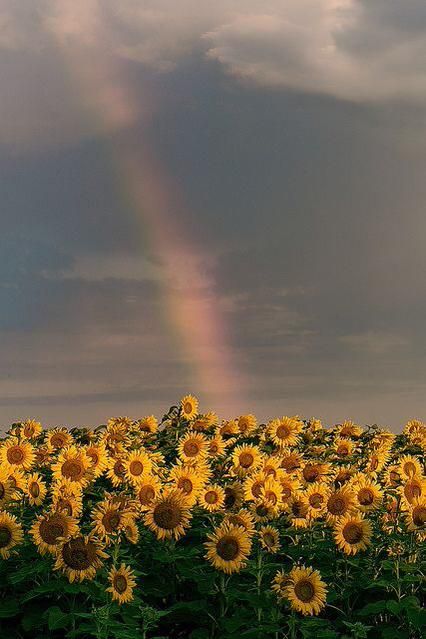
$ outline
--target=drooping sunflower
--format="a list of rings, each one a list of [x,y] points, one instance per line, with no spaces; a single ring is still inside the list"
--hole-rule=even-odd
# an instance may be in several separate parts
[[[325,512],[327,508],[327,503],[330,492],[328,485],[321,482],[316,482],[309,485],[304,493],[304,497],[308,508],[308,518],[316,519],[322,516]]]
[[[404,480],[409,479],[414,476],[422,475],[422,467],[418,458],[412,455],[405,455],[400,458],[399,463],[399,470]]]
[[[208,448],[208,439],[201,433],[190,430],[180,439],[178,446],[178,455],[183,462],[190,461],[207,456]]]
[[[218,484],[208,484],[200,493],[198,499],[199,503],[203,508],[209,512],[215,512],[219,510],[223,507],[225,499],[225,492],[223,488]]]
[[[242,527],[250,537],[254,535],[255,531],[255,518],[249,510],[245,509],[240,509],[238,512],[226,514],[224,518],[222,523],[225,525],[230,525]]]
[[[426,480],[421,476],[412,476],[400,486],[397,489],[405,501],[411,504],[415,498],[417,498],[426,495]]]
[[[237,418],[237,423],[240,434],[244,437],[250,436],[255,430],[257,426],[257,421],[256,417],[252,414],[245,414],[247,415],[242,415]]]
[[[371,542],[372,530],[371,523],[365,519],[363,515],[359,513],[349,513],[337,521],[334,526],[334,536],[336,545],[346,554],[355,554],[359,551],[365,550]]]
[[[225,494],[225,501],[224,505],[227,510],[231,510],[234,508],[239,509],[244,501],[244,492],[243,487],[239,481],[235,481],[231,483],[224,486]]]
[[[327,522],[331,524],[336,523],[339,518],[344,516],[355,509],[355,496],[352,490],[348,486],[344,486],[332,492],[328,496],[326,503],[326,512]]]
[[[301,478],[306,484],[315,483],[323,480],[327,478],[331,473],[331,468],[330,464],[326,463],[318,462],[307,462],[304,466],[301,473]]]
[[[182,398],[180,403],[181,409],[182,417],[188,421],[192,419],[197,415],[199,403],[197,399],[192,395],[187,395]]]
[[[319,571],[315,570],[311,567],[294,567],[289,573],[287,582],[283,589],[284,595],[289,601],[292,608],[304,615],[317,615],[324,607],[326,603],[327,586],[322,580]]]
[[[21,434],[25,439],[32,439],[38,437],[42,432],[42,427],[41,423],[32,419],[28,419],[22,423]]]
[[[146,416],[136,421],[136,427],[139,432],[149,435],[156,433],[158,430],[158,422],[156,418],[152,415]]]
[[[233,471],[238,477],[244,477],[258,469],[262,464],[262,454],[257,446],[245,445],[239,445],[234,448],[232,455]]]
[[[289,575],[282,570],[279,570],[275,575],[271,585],[271,589],[275,594],[278,600],[281,601],[286,598],[285,591],[285,587],[287,584],[289,579]]]
[[[309,509],[305,499],[301,493],[295,493],[291,498],[288,503],[288,515],[291,525],[297,528],[307,528],[310,522],[309,513]]]
[[[139,482],[136,490],[137,492],[137,498],[139,506],[142,510],[144,510],[149,507],[154,499],[160,494],[162,486],[160,479],[156,476],[152,475],[144,475]]]
[[[304,426],[303,422],[299,419],[295,417],[291,417],[283,416],[283,417],[271,420],[268,425],[268,436],[276,446],[283,447],[295,446],[298,441],[298,437]]]
[[[137,449],[139,450],[131,451],[123,461],[123,463],[125,470],[125,478],[133,485],[137,486],[144,475],[151,473],[153,466],[152,460],[148,452],[142,449]]]
[[[198,472],[197,467],[194,467],[183,464],[179,464],[172,467],[169,474],[169,479],[172,483],[172,486],[183,493],[189,506],[193,506],[197,500],[198,496],[204,485],[203,477]]]
[[[17,469],[19,470],[28,471],[32,468],[35,458],[34,446],[28,441],[20,441],[16,438],[10,438],[4,442],[0,452],[1,456],[0,459],[2,467],[10,472]]]
[[[116,601],[120,604],[127,603],[133,600],[133,590],[136,585],[136,580],[131,568],[122,563],[118,569],[113,567],[108,574],[108,580],[110,584],[106,591],[112,593],[112,599]]]
[[[39,552],[43,555],[47,553],[55,554],[58,546],[65,540],[78,533],[78,527],[76,519],[63,512],[53,510],[39,516],[32,526],[30,532],[33,538],[35,544],[38,548]]]
[[[75,581],[80,582],[86,579],[90,580],[94,578],[97,572],[102,566],[102,559],[107,559],[108,555],[104,552],[100,543],[95,537],[78,534],[70,539],[60,544],[56,551],[56,561],[53,569],[62,571],[67,577],[70,583]]]
[[[419,498],[415,498],[410,505],[408,512],[405,517],[408,530],[417,532],[426,533],[426,497],[421,497]]]
[[[338,432],[341,437],[359,438],[363,431],[363,429],[350,420],[347,420],[341,423],[337,428]]]
[[[383,498],[383,493],[379,484],[371,480],[367,477],[364,477],[350,484],[355,496],[355,501],[357,508],[363,512],[368,512],[376,510],[379,508]]]
[[[101,476],[107,468],[109,460],[107,451],[105,445],[102,443],[94,443],[85,447],[85,451],[86,455],[90,458],[91,463],[90,470],[94,478],[97,478]]]
[[[38,506],[43,502],[46,496],[47,490],[46,485],[39,473],[32,473],[27,479],[27,496],[30,504]]]
[[[74,441],[72,436],[69,431],[65,428],[59,428],[48,430],[46,434],[46,442],[49,450],[54,451],[59,451],[72,445]]]
[[[208,541],[204,544],[206,548],[206,558],[215,568],[229,574],[240,571],[245,564],[251,550],[251,541],[246,531],[241,526],[223,525],[218,528],[208,535]]]
[[[61,481],[54,484],[52,488],[52,507],[57,511],[63,512],[74,518],[80,517],[83,507],[83,496],[82,491],[83,489],[81,485],[63,478]]]
[[[107,499],[97,505],[91,516],[94,528],[93,531],[96,536],[104,541],[107,545],[121,533],[124,529],[127,521],[131,516],[130,512],[121,508],[120,503],[114,503]]]
[[[259,530],[259,538],[262,548],[263,548],[272,554],[274,554],[278,552],[280,548],[280,544],[279,531],[272,526],[262,526]]]
[[[88,483],[91,477],[90,471],[91,461],[83,448],[73,445],[62,450],[59,455],[56,463],[52,465],[53,476],[56,481],[60,481],[65,478],[69,480],[69,482],[78,484],[84,487]]]
[[[144,515],[144,521],[146,526],[155,533],[159,540],[172,538],[179,539],[184,533],[189,524],[191,517],[191,512],[184,494],[179,490],[166,489],[163,493],[155,498]]]
[[[12,553],[14,548],[22,542],[24,537],[21,525],[17,520],[15,516],[6,512],[0,510],[0,556],[4,559],[8,559]]]

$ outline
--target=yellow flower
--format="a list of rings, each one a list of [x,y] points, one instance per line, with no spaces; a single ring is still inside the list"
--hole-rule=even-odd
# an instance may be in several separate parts
[[[299,419],[295,417],[291,417],[283,416],[283,417],[276,419],[270,421],[268,425],[268,435],[274,444],[280,447],[293,446],[297,444],[299,434],[303,428],[303,422]]]
[[[426,532],[426,500],[425,496],[420,498],[415,498],[411,504],[408,512],[406,515],[406,522],[408,530],[412,531],[421,532]]]
[[[9,475],[6,469],[0,467],[0,511],[11,501],[14,492],[12,484],[9,479]]]
[[[279,533],[277,529],[271,526],[262,526],[259,531],[259,537],[262,548],[273,554],[277,553],[280,548]]]
[[[369,512],[377,509],[381,504],[383,497],[383,493],[379,485],[366,477],[350,483],[355,496],[357,508],[364,512]]]
[[[263,470],[247,477],[244,482],[244,497],[246,501],[252,501],[258,499],[261,495],[261,490],[267,478],[267,476]]]
[[[337,427],[340,437],[346,437],[359,438],[363,431],[363,429],[350,420],[346,420],[341,424]]]
[[[14,515],[0,511],[0,556],[4,559],[9,558],[12,553],[12,549],[23,541],[23,532],[20,524]]]
[[[311,566],[307,568],[303,567],[294,567],[289,573],[287,582],[283,589],[284,595],[289,601],[292,608],[304,615],[317,615],[324,607],[326,603],[327,586],[321,579],[319,571],[313,570]]]
[[[290,499],[294,496],[301,487],[299,480],[295,477],[287,473],[286,473],[279,476],[279,480],[281,488],[281,502],[288,503]]]
[[[127,457],[122,461],[125,469],[125,478],[131,483],[136,486],[138,485],[144,475],[151,473],[153,465],[150,455],[144,449],[140,449],[135,451],[130,452]]]
[[[62,449],[66,448],[72,445],[74,440],[71,434],[64,428],[55,428],[47,431],[46,436],[46,441],[49,451],[58,451]]]
[[[327,499],[326,505],[327,521],[333,525],[339,518],[344,516],[355,509],[355,496],[352,490],[348,486],[344,486],[336,490],[329,495]]]
[[[105,591],[112,593],[112,599],[118,601],[119,604],[127,603],[133,600],[133,590],[136,584],[136,581],[133,573],[129,566],[127,568],[123,562],[118,569],[113,567],[108,574],[108,578],[110,585]]]
[[[296,451],[282,450],[279,456],[280,462],[280,468],[284,469],[286,472],[290,473],[298,469],[302,466],[302,459],[300,454]]]
[[[334,527],[334,536],[336,545],[347,554],[355,554],[359,551],[365,550],[371,542],[372,530],[371,523],[360,514],[349,513],[337,521]]]
[[[210,484],[201,491],[198,499],[200,505],[206,510],[210,512],[215,512],[219,510],[223,507],[225,499],[225,491],[220,485],[216,484]]]
[[[257,446],[244,445],[236,446],[232,454],[233,472],[240,477],[243,477],[258,469],[262,463],[262,455]]]
[[[207,452],[209,457],[216,458],[225,455],[227,443],[223,440],[221,436],[218,435],[211,438],[207,441]]]
[[[308,508],[308,518],[317,519],[323,515],[327,508],[327,503],[330,491],[326,484],[320,482],[316,482],[309,485],[303,495],[304,499],[306,500],[306,504]]]
[[[155,533],[158,539],[169,539],[173,538],[178,539],[183,535],[190,522],[191,514],[186,498],[181,491],[168,489],[154,499],[144,515],[144,521],[146,526]]]
[[[70,516],[75,517],[79,517],[82,511],[83,504],[82,485],[70,481],[65,478],[54,484],[52,490],[52,506],[56,511],[64,512]]]
[[[126,467],[124,461],[124,457],[120,456],[118,457],[111,457],[109,461],[108,468],[106,475],[110,480],[113,486],[116,488],[124,484],[126,473]]]
[[[224,505],[227,510],[236,509],[240,508],[242,504],[244,499],[244,495],[243,488],[240,482],[236,481],[224,486],[225,494],[225,503]]]
[[[340,458],[344,458],[352,455],[355,449],[355,444],[349,439],[343,438],[339,438],[334,441],[333,447],[336,452],[336,456]]]
[[[221,437],[226,436],[230,436],[237,435],[239,431],[238,424],[236,420],[224,420],[220,426],[218,427],[217,432]]]
[[[108,458],[108,454],[105,446],[102,442],[98,444],[92,444],[85,447],[85,451],[86,455],[90,458],[91,462],[90,470],[94,478],[100,477],[104,472],[108,466],[109,459]]]
[[[152,415],[141,418],[143,419],[137,420],[136,425],[137,430],[143,433],[148,434],[155,434],[158,430],[158,422],[156,418]]]
[[[241,435],[245,437],[251,435],[255,431],[257,424],[257,420],[255,416],[251,414],[245,414],[247,415],[242,415],[237,418],[237,424]]]
[[[301,494],[295,493],[288,503],[289,510],[288,514],[291,525],[297,528],[307,528],[309,525],[309,509],[306,501]]]
[[[104,552],[100,543],[93,536],[84,536],[79,534],[60,544],[56,551],[56,561],[54,567],[55,570],[60,570],[65,574],[70,582],[80,582],[86,579],[93,579],[98,571],[102,566],[102,559],[108,558],[108,555]]]
[[[202,434],[190,430],[181,438],[178,444],[178,455],[184,462],[193,460],[200,457],[204,457],[207,455],[208,441]]]
[[[281,497],[282,491],[282,486],[278,481],[271,477],[268,477],[265,481],[260,490],[259,498],[269,507],[274,510],[275,515],[278,513],[282,505]]]
[[[108,544],[110,543],[112,539],[116,538],[119,533],[123,531],[127,522],[130,517],[130,513],[126,509],[122,509],[120,503],[114,503],[109,500],[105,500],[99,504],[98,504],[92,514],[92,519],[94,526],[94,534]]]
[[[137,486],[137,498],[141,509],[144,510],[151,505],[152,501],[160,494],[162,486],[161,482],[158,477],[151,475],[143,475],[140,480]]]
[[[242,527],[246,531],[249,536],[253,536],[254,532],[255,532],[254,517],[252,513],[245,509],[240,509],[239,512],[226,514],[223,521],[223,525],[230,525]]]
[[[91,464],[91,460],[83,449],[73,445],[61,451],[61,452],[56,463],[52,465],[53,476],[56,481],[60,481],[63,479],[67,479],[72,483],[81,484],[79,485],[84,486],[89,482],[90,476],[89,471]]]
[[[208,535],[208,540],[205,544],[206,550],[206,558],[215,568],[229,574],[240,571],[245,564],[251,550],[251,543],[250,538],[242,527],[230,525],[222,525],[212,533]]]
[[[398,491],[403,498],[403,500],[411,504],[415,498],[421,497],[426,495],[426,480],[421,476],[412,476],[401,486],[398,487]]]
[[[285,586],[287,585],[289,579],[289,575],[282,570],[276,572],[276,574],[272,582],[271,588],[274,593],[279,601],[280,601],[286,598],[285,590]]]
[[[22,423],[21,435],[26,439],[32,439],[38,437],[42,432],[42,427],[41,423],[40,423],[35,420],[31,419],[27,419],[26,421]]]
[[[193,506],[197,500],[199,494],[203,487],[204,482],[198,473],[196,468],[189,466],[180,464],[171,468],[169,479],[171,481],[174,488],[182,492],[189,506]]]
[[[404,479],[409,479],[414,476],[418,475],[422,475],[422,468],[419,460],[417,457],[410,455],[405,455],[400,458],[399,463],[399,470],[401,474]]]
[[[27,496],[31,505],[40,505],[44,501],[47,491],[46,485],[43,480],[40,474],[36,473],[30,475],[27,479]]]
[[[30,532],[37,547],[40,553],[44,554],[48,553],[55,554],[58,546],[73,535],[77,534],[78,530],[77,522],[74,518],[63,512],[53,511],[39,516],[32,526]]]
[[[185,395],[181,400],[180,404],[182,413],[182,417],[187,420],[191,420],[197,415],[198,411],[198,399],[191,395]]]
[[[19,442],[18,438],[9,438],[4,444],[0,452],[1,452],[0,460],[3,468],[11,472],[17,469],[27,471],[31,469],[34,463],[35,457],[35,453],[32,444],[28,441]]]

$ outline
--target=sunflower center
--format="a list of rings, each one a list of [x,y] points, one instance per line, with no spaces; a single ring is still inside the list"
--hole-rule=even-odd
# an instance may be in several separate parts
[[[344,513],[346,509],[346,505],[345,501],[342,497],[338,496],[331,496],[328,501],[327,507],[330,513],[334,515],[339,515]]]
[[[372,470],[376,470],[379,464],[379,461],[377,457],[373,457],[370,463],[370,469]]]
[[[234,490],[233,489],[229,487],[225,489],[225,504],[226,508],[232,508],[235,504],[237,500],[237,496]]]
[[[297,597],[301,601],[305,603],[311,602],[315,595],[315,590],[313,584],[308,580],[303,580],[298,581],[294,586],[294,590]]]
[[[199,452],[200,448],[196,441],[189,441],[184,443],[183,449],[184,453],[189,457],[193,457],[196,456]]]
[[[289,437],[291,433],[291,430],[289,426],[282,424],[277,428],[276,432],[276,436],[280,439],[285,439]]]
[[[270,547],[274,545],[275,541],[274,535],[272,533],[268,532],[266,532],[265,534],[264,532],[263,539],[265,544]]]
[[[121,519],[120,515],[116,510],[112,510],[107,512],[102,518],[102,523],[107,533],[111,533],[115,531],[114,530],[118,528]]]
[[[347,445],[344,445],[342,444],[338,446],[337,450],[337,454],[340,456],[347,456],[349,453],[349,449]]]
[[[66,439],[64,435],[62,434],[56,433],[58,434],[53,435],[50,440],[51,445],[55,448],[59,448],[65,445]]]
[[[424,506],[415,506],[412,513],[412,518],[415,525],[419,527],[423,527],[426,522],[426,507]]]
[[[360,504],[365,506],[370,505],[374,502],[374,495],[373,491],[369,488],[362,488],[358,493],[358,500]]]
[[[147,485],[142,487],[141,488],[139,492],[139,499],[142,505],[147,505],[153,500],[155,496],[155,492],[153,488],[151,486]]]
[[[416,483],[408,483],[404,488],[404,493],[408,501],[412,502],[412,501],[415,497],[419,497],[421,494],[421,487]]]
[[[153,520],[156,525],[160,528],[164,529],[169,530],[176,528],[181,522],[182,512],[180,507],[176,504],[164,502],[156,505],[153,512]]]
[[[303,475],[304,479],[308,482],[315,482],[318,477],[319,477],[320,473],[318,468],[314,466],[307,465],[304,469],[303,471]]]
[[[4,495],[5,497],[6,490],[4,484],[0,482],[0,499],[3,499]]]
[[[276,505],[277,501],[278,501],[277,496],[274,492],[270,491],[266,491],[265,494],[265,498],[270,504],[275,505]]]
[[[63,463],[62,468],[62,472],[63,476],[67,477],[72,480],[77,480],[81,479],[84,475],[84,467],[78,459],[70,459],[72,460],[67,460]]]
[[[209,450],[211,454],[213,454],[217,453],[218,449],[218,445],[215,443],[211,443],[209,447]]]
[[[307,509],[306,505],[299,501],[295,501],[292,505],[292,512],[295,517],[305,517],[307,513]]]
[[[29,488],[29,491],[32,497],[36,498],[39,497],[40,493],[40,488],[38,484],[34,482],[34,483],[31,484]]]
[[[263,482],[255,482],[252,486],[251,491],[254,497],[259,497],[261,493],[262,483]]]
[[[87,455],[91,458],[92,462],[92,464],[96,466],[99,462],[99,455],[96,451],[92,450],[88,451],[87,450]]]
[[[324,501],[324,497],[317,493],[310,496],[309,501],[310,505],[314,508],[320,508]]]
[[[390,477],[391,481],[396,483],[397,482],[400,480],[400,476],[398,472],[394,471],[391,471],[390,473]]]
[[[186,414],[190,414],[191,413],[193,408],[191,403],[188,400],[184,405],[184,411]]]
[[[123,477],[125,473],[125,468],[122,462],[121,461],[117,461],[114,465],[114,473],[119,477]]]
[[[93,543],[89,542],[86,543],[82,537],[71,540],[65,544],[62,550],[62,558],[66,566],[74,570],[86,570],[92,566],[96,558],[96,547]]]
[[[287,499],[290,498],[292,493],[290,488],[288,486],[284,486],[283,488],[282,486],[281,494],[283,499]]]
[[[208,491],[205,495],[205,501],[209,504],[213,504],[217,503],[218,499],[218,495],[217,495],[216,491],[210,490],[212,491]]]
[[[414,475],[416,472],[416,467],[414,463],[410,461],[405,463],[403,469],[404,467],[404,472],[408,475]]]
[[[218,555],[222,559],[226,561],[230,561],[235,560],[239,553],[239,546],[238,542],[234,537],[230,536],[224,536],[217,542],[216,549]]]
[[[24,460],[24,451],[18,446],[14,447],[12,447],[7,450],[7,458],[9,463],[14,464],[21,464]]]
[[[45,543],[51,545],[56,545],[59,538],[64,536],[67,530],[67,527],[65,522],[60,515],[54,515],[48,519],[44,519],[40,524],[39,528],[39,532],[40,536]]]
[[[362,540],[363,536],[363,529],[359,524],[355,523],[347,523],[342,530],[342,534],[346,542],[350,544],[354,544],[358,543]]]
[[[127,589],[127,580],[125,576],[121,574],[114,576],[114,587],[116,591],[120,594],[124,593]]]
[[[254,457],[251,453],[247,452],[243,452],[239,457],[239,464],[244,468],[248,468],[252,465],[254,461]]]
[[[142,462],[138,460],[135,460],[130,463],[129,469],[131,474],[135,476],[139,476],[143,473],[144,467]]]
[[[182,490],[185,494],[189,494],[192,492],[193,488],[193,484],[190,479],[186,478],[180,478],[178,482],[178,488]]]
[[[0,526],[0,548],[4,548],[8,546],[8,545],[12,539],[12,533],[10,529],[8,527],[4,526]]]

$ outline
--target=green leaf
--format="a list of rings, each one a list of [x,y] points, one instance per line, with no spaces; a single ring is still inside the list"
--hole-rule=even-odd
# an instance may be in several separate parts
[[[401,606],[399,602],[394,600],[388,600],[386,603],[386,607],[392,614],[396,615],[396,616],[400,614],[401,610]]]
[[[387,603],[384,599],[376,602],[368,604],[358,611],[358,616],[366,616],[378,614],[387,611]]]
[[[45,615],[47,615],[48,622],[48,626],[49,630],[53,630],[62,629],[66,628],[69,624],[71,616],[69,613],[65,613],[57,606],[52,606],[46,611]]]
[[[17,615],[19,611],[19,607],[16,598],[10,599],[0,600],[0,618],[9,618]]]

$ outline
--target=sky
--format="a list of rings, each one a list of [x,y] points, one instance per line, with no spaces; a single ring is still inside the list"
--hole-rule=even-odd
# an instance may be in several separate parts
[[[329,426],[348,418],[362,424],[378,423],[398,431],[408,419],[426,418],[426,212],[426,3],[420,0],[119,0],[0,0],[0,426],[32,416],[47,425],[97,425],[113,415],[161,415],[188,392],[199,396],[201,411],[214,410],[225,419],[252,411],[261,421],[280,415],[316,416]]]

